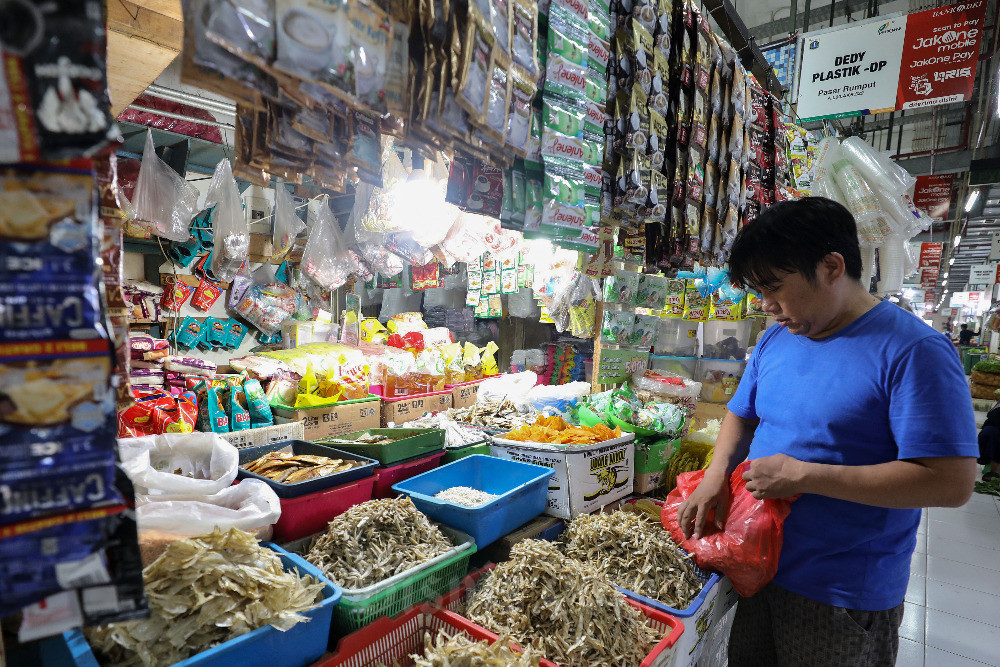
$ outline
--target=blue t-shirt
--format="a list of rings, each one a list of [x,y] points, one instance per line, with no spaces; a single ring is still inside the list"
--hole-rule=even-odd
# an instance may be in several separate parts
[[[845,465],[869,465],[900,459],[942,456],[978,456],[977,437],[968,385],[954,348],[946,339],[915,316],[890,303],[883,302],[827,339],[815,340],[792,334],[777,325],[767,331],[757,346],[728,409],[740,417],[760,420],[752,441],[750,460],[780,453],[809,462]],[[793,505],[784,525],[784,541],[775,585],[828,605],[873,611],[891,608],[903,602],[920,514],[918,509],[886,509],[805,493]]]

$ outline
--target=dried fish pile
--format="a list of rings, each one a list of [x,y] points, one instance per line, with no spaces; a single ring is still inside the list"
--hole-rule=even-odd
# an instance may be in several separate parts
[[[423,655],[410,655],[415,667],[538,667],[542,656],[536,651],[528,647],[521,653],[511,650],[509,646],[511,638],[502,633],[497,640],[491,644],[486,640],[474,641],[464,634],[450,635],[441,629],[432,641],[430,633],[425,633],[425,647]]]
[[[359,589],[375,584],[445,553],[455,547],[450,539],[424,515],[418,511],[408,497],[393,499],[372,500],[355,506],[332,520],[326,533],[314,538],[306,559],[321,569],[332,580],[345,589]]]
[[[435,498],[469,507],[476,507],[484,505],[495,500],[501,496],[492,494],[471,487],[463,486],[457,486],[445,489],[435,494]]]
[[[643,514],[632,511],[619,511],[607,514],[580,515],[571,522],[561,537],[566,555],[593,566],[614,584],[658,601],[677,609],[685,609],[697,597],[703,585],[698,578],[690,558],[679,549],[666,530]]]
[[[448,416],[458,422],[495,430],[504,431],[515,429],[523,425],[534,423],[538,412],[523,413],[519,412],[514,404],[508,399],[498,400],[489,400],[477,403],[465,408],[448,410]]]
[[[145,590],[152,612],[149,619],[86,629],[88,639],[101,658],[101,665],[120,667],[156,667],[172,665],[215,645],[269,624],[283,631],[306,619],[301,613],[315,607],[324,585],[312,577],[285,571],[277,554],[260,546],[251,534],[231,528],[226,534],[218,530],[208,535],[172,542],[158,558],[143,571]]]
[[[333,459],[328,457],[312,455],[295,455],[290,452],[284,452],[279,451],[269,453],[242,466],[246,470],[284,484],[293,484],[345,471],[363,464],[359,460]]]
[[[562,554],[554,543],[538,540],[523,540],[512,549],[510,560],[498,566],[472,596],[466,614],[467,618],[498,634],[509,633],[521,646],[530,646],[540,651],[545,658],[567,666],[610,667],[638,666],[660,639],[640,611],[628,604],[624,596],[593,568]]]
[[[399,439],[381,434],[375,434],[368,432],[356,438],[348,439],[337,437],[328,437],[314,441],[320,444],[388,444],[396,441]]]

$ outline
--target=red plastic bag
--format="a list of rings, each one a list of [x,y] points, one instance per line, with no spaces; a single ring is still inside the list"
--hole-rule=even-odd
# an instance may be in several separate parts
[[[681,474],[677,478],[677,486],[668,496],[661,512],[661,522],[678,544],[689,553],[700,568],[722,572],[729,577],[735,590],[743,597],[751,597],[776,576],[783,538],[783,523],[790,511],[791,502],[796,498],[757,500],[747,489],[743,474],[750,467],[750,461],[745,461],[736,468],[730,479],[730,504],[724,530],[720,531],[714,526],[714,510],[708,513],[700,539],[685,538],[678,522],[678,507],[694,491],[704,478],[705,470]]]

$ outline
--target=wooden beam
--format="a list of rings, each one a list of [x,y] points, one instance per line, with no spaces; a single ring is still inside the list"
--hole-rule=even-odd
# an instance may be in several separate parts
[[[111,30],[147,41],[178,52],[182,49],[184,32],[181,19],[152,11],[126,0],[107,0],[108,18],[108,26]]]
[[[180,3],[172,0],[140,0],[139,4],[122,0],[107,0],[108,28],[108,75],[112,104],[112,113],[117,116],[130,104],[165,70],[181,51],[183,40],[183,24],[180,18]],[[151,9],[156,8],[168,13],[161,13]]]
[[[181,0],[135,0],[133,4],[137,5],[149,11],[163,15],[179,21],[182,20],[182,5]]]

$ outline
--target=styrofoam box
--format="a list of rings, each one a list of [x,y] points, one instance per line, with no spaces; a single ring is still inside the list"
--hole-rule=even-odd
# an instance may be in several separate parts
[[[511,441],[500,438],[491,438],[491,454],[496,457],[554,468],[555,473],[549,480],[547,504],[544,514],[569,519],[590,512],[630,494],[634,480],[634,433],[625,433],[621,437],[592,445],[561,446],[539,443]]]

